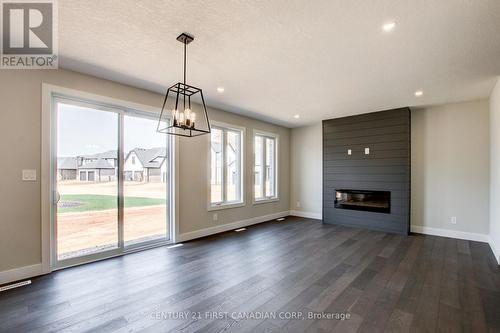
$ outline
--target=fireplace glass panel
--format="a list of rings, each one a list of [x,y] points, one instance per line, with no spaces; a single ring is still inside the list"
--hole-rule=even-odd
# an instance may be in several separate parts
[[[354,190],[340,189],[336,191],[334,204],[335,208],[364,211],[368,211],[386,213],[390,213],[391,192],[389,191]]]

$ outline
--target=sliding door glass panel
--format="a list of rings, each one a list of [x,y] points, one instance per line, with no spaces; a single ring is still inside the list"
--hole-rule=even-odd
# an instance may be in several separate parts
[[[237,202],[241,201],[241,188],[240,190],[241,182],[241,165],[240,161],[241,157],[241,133],[234,131],[227,131],[226,146],[226,202]]]
[[[255,177],[254,184],[254,190],[255,198],[262,198],[264,195],[264,184],[263,155],[263,151],[264,147],[263,142],[264,141],[262,136],[254,136],[254,173]]]
[[[118,244],[118,183],[117,178],[118,162],[118,113],[103,111],[87,107],[79,106],[68,103],[58,102],[57,107],[57,168],[56,186],[58,201],[56,211],[56,225],[57,259],[62,260],[91,254],[117,248]]]
[[[265,138],[266,150],[266,159],[265,170],[266,176],[265,197],[271,197],[275,196],[275,140],[270,138]]]
[[[123,214],[124,228],[124,244],[127,246],[150,241],[167,239],[169,234],[168,226],[167,199],[169,160],[166,135],[156,132],[157,120],[153,119],[125,115],[124,120],[124,149],[123,186],[124,208]]]
[[[211,135],[211,178],[211,203],[219,203],[223,201],[222,183],[223,171],[223,131],[220,129],[212,128]]]

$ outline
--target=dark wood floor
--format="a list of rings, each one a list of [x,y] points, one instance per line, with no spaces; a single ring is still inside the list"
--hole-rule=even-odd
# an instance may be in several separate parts
[[[288,331],[293,332],[355,332],[399,331],[500,332],[500,271],[487,244],[431,236],[413,235],[408,237],[377,232],[322,224],[312,220],[288,217],[285,222],[272,222],[250,227],[243,233],[230,232],[186,243],[183,247],[168,249],[164,247],[60,271],[34,280],[31,286],[0,293],[0,332],[127,332],[144,330],[150,332]],[[349,320],[324,319],[311,320],[307,318],[310,313],[349,315]],[[182,312],[188,315],[188,319],[174,318]],[[246,313],[254,318],[242,319],[238,317]],[[293,314],[300,317],[296,319],[288,318]]]

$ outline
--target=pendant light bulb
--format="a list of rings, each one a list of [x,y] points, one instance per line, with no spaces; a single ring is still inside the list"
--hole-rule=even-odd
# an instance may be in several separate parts
[[[188,108],[184,110],[185,125],[188,127],[191,127],[191,120],[190,118],[191,110]]]
[[[171,111],[172,117],[172,124],[176,125],[178,121],[178,110],[174,109]]]
[[[195,126],[196,114],[193,112],[191,112],[191,127],[194,128]]]
[[[185,117],[186,121],[188,119],[190,119],[191,111],[192,110],[188,108],[184,110]]]

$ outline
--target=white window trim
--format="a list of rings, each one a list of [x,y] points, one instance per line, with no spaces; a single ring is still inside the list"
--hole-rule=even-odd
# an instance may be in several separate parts
[[[279,157],[280,153],[279,146],[279,134],[253,129],[252,144],[253,150],[252,159],[253,159],[252,166],[252,199],[254,205],[267,203],[276,202],[280,200],[279,195]],[[271,197],[267,197],[256,199],[255,196],[255,136],[262,136],[276,139],[275,140],[275,148],[276,152],[275,161],[275,195]],[[265,193],[265,189],[263,189],[263,193]]]
[[[211,202],[211,137],[209,137],[208,145],[207,190],[207,210],[212,211],[235,208],[242,207],[246,206],[246,193],[245,184],[246,186],[245,178],[246,168],[245,170],[246,162],[245,146],[246,142],[246,128],[239,126],[222,122],[211,120],[211,127],[218,127],[241,132],[241,150],[240,148],[241,172],[240,178],[241,186],[241,200],[237,202],[233,202],[213,204]],[[223,165],[224,167],[224,160]]]

